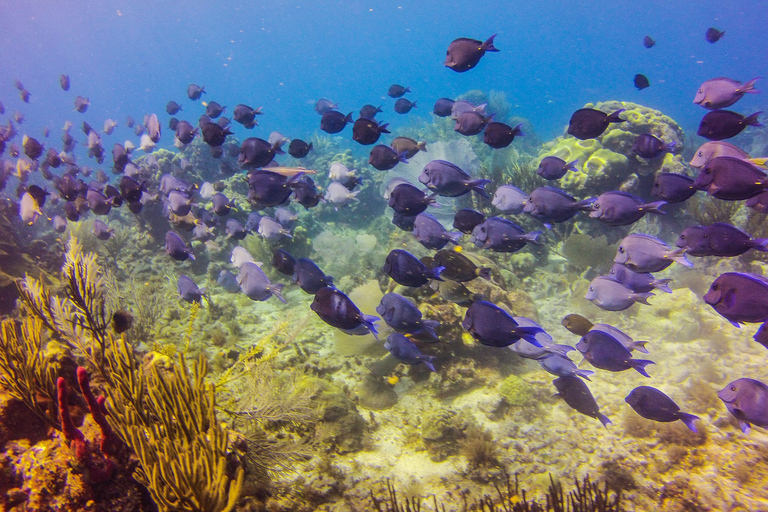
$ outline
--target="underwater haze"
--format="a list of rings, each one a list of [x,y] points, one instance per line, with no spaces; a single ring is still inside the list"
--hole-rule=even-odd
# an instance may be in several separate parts
[[[0,1],[0,509],[15,511],[433,511],[768,511],[768,113],[768,1],[522,2],[203,1]],[[575,490],[568,505],[556,506],[558,492]]]

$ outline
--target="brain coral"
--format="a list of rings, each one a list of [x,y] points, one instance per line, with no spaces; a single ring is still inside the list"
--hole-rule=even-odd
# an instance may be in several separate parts
[[[598,194],[607,190],[627,189],[637,182],[636,177],[654,175],[660,172],[684,172],[685,165],[680,154],[683,150],[684,132],[674,120],[657,110],[630,102],[608,101],[595,104],[587,104],[584,108],[593,108],[608,113],[622,108],[626,110],[620,115],[626,122],[613,124],[597,139],[579,140],[569,135],[565,135],[543,145],[538,157],[538,161],[547,156],[556,156],[567,161],[578,160],[581,171],[568,173],[555,185],[579,196]],[[679,143],[674,155],[667,153],[650,160],[639,157],[631,151],[636,136],[645,133],[650,133],[666,143],[674,141]]]

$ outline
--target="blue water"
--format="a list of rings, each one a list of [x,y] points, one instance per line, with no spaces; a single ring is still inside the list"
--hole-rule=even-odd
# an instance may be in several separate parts
[[[77,2],[1,1],[0,6],[0,98],[11,115],[16,108],[28,117],[23,130],[37,135],[44,125],[57,129],[68,119],[100,127],[107,117],[122,123],[128,114],[139,120],[148,112],[157,112],[166,123],[165,104],[172,99],[184,105],[184,117],[194,121],[204,109],[186,98],[186,86],[193,82],[207,87],[204,98],[232,107],[241,102],[265,109],[258,128],[247,135],[266,135],[275,129],[290,137],[308,137],[319,126],[319,117],[312,109],[315,100],[325,96],[339,103],[342,112],[356,111],[365,103],[384,105],[385,113],[378,117],[396,128],[414,116],[428,116],[437,97],[453,97],[473,89],[504,91],[515,107],[513,114],[530,119],[538,133],[548,138],[561,132],[572,112],[588,102],[615,99],[637,102],[660,109],[679,122],[688,133],[695,129],[704,111],[691,103],[699,83],[716,76],[728,76],[742,81],[768,74],[768,28],[765,23],[768,2],[680,2],[668,1],[580,3],[548,1],[516,2],[500,10],[498,2],[244,2]],[[475,69],[461,75],[442,66],[447,45],[456,37],[486,38],[495,32],[499,53],[487,54]],[[395,115],[385,90],[394,82],[410,86],[419,107],[408,116]],[[745,115],[765,106],[764,95],[747,95],[736,108]],[[703,32],[712,25],[727,33],[716,45],[705,42]],[[12,83],[17,77],[33,95],[29,106],[22,103]],[[77,94],[90,98],[92,104],[84,116],[71,110]],[[645,73],[653,85],[639,92],[631,84],[635,73]],[[59,73],[68,73],[73,84],[69,94],[58,88]],[[115,131],[113,140],[123,142],[131,133],[126,127]],[[649,51],[641,45],[646,33],[658,41]],[[236,126],[238,138],[245,138],[245,130]]]

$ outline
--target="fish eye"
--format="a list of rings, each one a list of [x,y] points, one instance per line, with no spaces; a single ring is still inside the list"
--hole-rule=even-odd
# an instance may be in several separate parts
[[[697,154],[697,156],[702,156],[703,158],[703,152],[701,151],[700,150]]]
[[[622,245],[618,248],[618,252],[623,254],[625,251]]]
[[[717,291],[718,289],[718,285],[714,284],[711,287],[711,288],[713,291]]]
[[[683,234],[681,234],[680,237],[680,239],[685,240],[686,238],[687,237]]]
[[[730,390],[735,392],[736,390],[735,386],[732,386],[731,385]]]

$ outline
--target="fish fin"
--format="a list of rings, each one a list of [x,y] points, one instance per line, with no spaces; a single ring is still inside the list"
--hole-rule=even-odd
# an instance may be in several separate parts
[[[679,412],[678,417],[689,429],[695,433],[698,433],[694,423],[695,421],[701,419],[697,416],[692,414]]]
[[[650,364],[655,364],[654,362],[649,360],[635,359],[630,359],[628,362],[632,368],[633,368],[637,371],[642,375],[650,379],[650,375],[646,372],[645,367]]]
[[[667,201],[656,201],[658,202],[647,203],[641,206],[641,210],[648,212],[646,213],[663,214],[667,214],[659,208],[667,204]]]
[[[196,260],[195,256],[194,255],[190,250],[188,253],[188,258],[194,261]]]
[[[597,198],[591,197],[592,198],[585,199],[574,203],[574,207],[578,210],[585,211],[593,211],[593,204]]]
[[[475,191],[482,196],[490,199],[490,197],[487,193],[484,188],[487,184],[491,183],[491,180],[485,179],[477,179],[479,180],[474,180],[470,182],[471,189]]]
[[[744,125],[760,127],[764,125],[760,123],[759,124],[758,118],[759,114],[763,113],[761,112],[763,111],[758,111],[744,119],[742,122]]]
[[[650,342],[646,341],[633,341],[630,345],[632,350],[637,350],[637,351],[642,353],[649,354],[649,353],[648,349],[644,346]]]
[[[753,337],[754,340],[766,348],[768,348],[768,339],[762,334],[768,327],[768,322],[764,322],[760,327]]]
[[[768,252],[768,238],[761,238],[759,239],[754,239],[751,241],[753,249],[764,252]]]
[[[435,320],[421,320],[421,328],[413,334],[419,334],[423,333],[427,335],[431,338],[435,340],[440,340],[435,330],[440,326],[440,322]]]
[[[608,425],[613,423],[608,418],[608,417],[601,413],[598,413],[597,420],[598,418],[603,425],[606,429]]]
[[[578,164],[579,160],[577,159],[570,162],[565,165],[564,169],[573,171],[577,171],[576,165]]]
[[[550,223],[543,223],[543,224],[546,229],[550,229],[551,231],[552,227],[552,224]]]
[[[366,326],[377,341],[378,341],[378,331],[375,325],[376,322],[380,321],[380,318],[376,316],[362,314],[362,323]]]
[[[686,258],[685,252],[687,251],[687,248],[679,248],[668,253],[665,257],[670,258],[674,261],[687,267],[691,267],[695,266]]]
[[[527,341],[533,345],[539,348],[543,348],[540,342],[536,340],[535,335],[541,333],[545,332],[542,328],[538,327],[525,327],[519,326],[514,329],[513,334]]]
[[[428,368],[433,372],[437,371],[436,370],[432,361],[434,361],[435,357],[436,356],[423,355],[418,358],[427,368]]]
[[[567,357],[567,353],[571,351],[576,350],[573,347],[566,345],[551,344],[544,347],[546,351],[563,357]]]
[[[591,379],[588,377],[592,375],[596,372],[589,370],[577,370],[573,373],[578,376],[586,380],[591,382]]]
[[[445,281],[440,277],[440,273],[441,273],[447,268],[444,266],[437,266],[427,272],[427,277],[440,281]]]
[[[642,303],[648,305],[651,303],[647,302],[647,299],[654,296],[654,294],[650,292],[646,292],[648,293],[632,293],[630,296],[634,301]]]
[[[627,109],[620,109],[608,115],[606,119],[608,123],[623,122],[627,121],[626,120],[619,117],[620,114],[626,110]]]
[[[480,277],[489,281],[491,281],[491,269],[489,268],[484,267],[482,268],[478,268],[477,273],[478,277]]]
[[[671,287],[670,289],[669,284],[673,279],[657,279],[652,282],[652,284],[655,288],[663,292],[668,293],[672,293]],[[768,239],[766,239],[766,244],[768,244]]]
[[[536,245],[542,245],[542,242],[538,238],[542,235],[542,231],[536,231],[527,233],[519,237],[529,243]]]
[[[417,143],[417,149],[421,151],[427,152],[427,143],[426,141],[422,141],[422,142]]]
[[[754,85],[761,77],[757,77],[752,79],[738,87],[735,92],[743,94],[745,93],[756,94],[760,92],[754,89]]]
[[[495,34],[491,36],[481,45],[480,49],[487,52],[498,52],[499,50],[494,46],[493,41],[497,34]]]
[[[407,153],[405,150],[397,155],[397,158],[400,162],[408,164],[409,162],[407,158]]]
[[[739,426],[743,433],[748,433],[748,430],[749,432],[751,426],[750,423],[744,420],[740,419],[738,419]]]
[[[347,115],[346,115],[344,119],[345,123],[353,123],[352,112],[351,112]]]
[[[388,133],[386,134],[392,133],[388,130],[387,129],[388,123],[384,123],[384,124],[379,125],[378,129],[379,133]]]
[[[459,241],[463,235],[463,233],[457,232],[446,232],[445,235],[447,236],[447,240],[455,245],[459,245]]]
[[[766,164],[768,164],[768,157],[763,157],[761,158],[752,158],[748,160],[750,162],[757,166],[766,167]]]
[[[287,303],[283,296],[281,292],[284,286],[283,284],[279,283],[274,283],[270,285],[266,288],[270,291],[270,293],[283,303]]]

